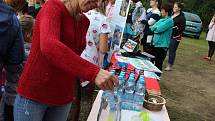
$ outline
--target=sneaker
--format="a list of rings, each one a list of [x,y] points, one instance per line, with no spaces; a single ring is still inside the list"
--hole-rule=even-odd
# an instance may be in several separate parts
[[[83,87],[87,86],[90,82],[89,81],[85,81],[81,83],[82,88]]]
[[[165,69],[165,71],[171,71],[172,69],[172,68],[169,64]]]
[[[207,61],[211,61],[211,57],[205,57],[203,58],[207,60]]]

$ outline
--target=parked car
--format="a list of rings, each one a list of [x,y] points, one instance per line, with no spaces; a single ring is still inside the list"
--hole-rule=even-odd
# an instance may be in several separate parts
[[[196,39],[199,39],[200,36],[203,28],[201,19],[200,18],[197,14],[192,13],[188,12],[184,12],[185,17],[186,19],[186,23],[185,30],[183,32],[184,35],[192,36]]]

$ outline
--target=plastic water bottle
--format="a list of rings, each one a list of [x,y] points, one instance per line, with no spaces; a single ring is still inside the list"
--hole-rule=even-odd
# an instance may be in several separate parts
[[[135,81],[135,77],[133,73],[131,73],[127,82],[126,88],[126,92],[129,93],[133,93],[134,91]]]
[[[133,106],[134,100],[133,101],[134,97],[135,83],[135,78],[134,73],[131,73],[129,76],[129,77],[125,85],[125,92],[122,98],[122,109],[129,110],[133,110]]]
[[[120,72],[120,76],[125,76],[126,72],[122,71]]]
[[[125,81],[125,77],[122,75],[121,74],[118,78],[119,83],[118,90],[118,94],[121,98],[122,97],[124,90]]]
[[[139,80],[138,80],[136,85],[135,90],[134,100],[136,104],[138,104],[142,105],[144,101],[145,88],[145,84],[144,77],[143,75],[140,75]]]
[[[128,80],[126,84],[125,91],[128,103],[129,102],[132,100],[133,100],[133,95],[135,87],[135,77],[133,73],[131,73]]]

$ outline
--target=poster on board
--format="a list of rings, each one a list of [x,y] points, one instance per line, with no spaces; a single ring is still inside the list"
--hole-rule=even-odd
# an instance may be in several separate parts
[[[110,50],[108,53],[108,61],[109,63],[112,55],[112,54],[114,51],[119,49],[120,47],[121,42],[123,33],[125,26],[128,12],[130,3],[130,0],[116,0],[115,3],[115,7],[113,11],[113,17],[110,24],[111,32],[109,36]]]

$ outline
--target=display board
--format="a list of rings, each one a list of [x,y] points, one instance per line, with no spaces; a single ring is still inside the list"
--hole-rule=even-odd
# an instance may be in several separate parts
[[[114,51],[119,49],[122,38],[123,33],[125,26],[128,12],[130,3],[130,0],[116,0],[115,2],[115,6],[113,12],[113,17],[110,24],[111,32],[109,35],[110,49],[108,53],[108,62],[110,62],[111,57]]]

